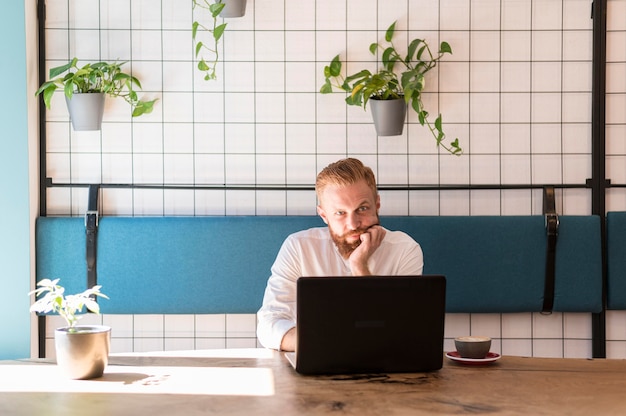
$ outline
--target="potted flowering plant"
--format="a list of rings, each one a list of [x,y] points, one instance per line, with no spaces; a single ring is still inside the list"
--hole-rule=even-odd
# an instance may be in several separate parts
[[[37,288],[27,295],[35,295],[38,299],[30,306],[30,311],[42,314],[57,313],[67,321],[67,326],[55,329],[55,345],[58,365],[63,373],[71,379],[87,379],[101,377],[108,362],[108,357],[110,346],[110,327],[99,325],[76,325],[82,317],[83,308],[97,314],[101,310],[95,298],[99,297],[109,299],[106,295],[100,292],[101,286],[97,285],[80,293],[72,295],[65,295],[65,288],[58,284],[59,280],[43,279],[37,283]]]

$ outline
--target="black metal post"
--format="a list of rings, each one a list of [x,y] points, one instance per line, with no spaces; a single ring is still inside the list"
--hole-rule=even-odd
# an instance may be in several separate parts
[[[43,95],[39,102],[39,187],[39,216],[47,216],[47,189],[45,185],[46,181],[46,172],[47,168],[46,161],[46,122],[45,107],[43,104]],[[46,9],[45,0],[38,0],[37,7],[38,29],[38,73],[39,86],[45,81],[45,31]],[[38,346],[38,354],[39,358],[45,358],[46,352],[45,342],[46,326],[46,320],[44,315],[37,318]]]
[[[607,275],[606,246],[606,210],[605,197],[608,184],[606,177],[605,162],[606,151],[605,142],[606,72],[606,48],[607,0],[594,0],[592,6],[593,30],[592,90],[592,177],[589,182],[592,190],[592,214],[598,215],[601,219],[602,268],[603,284],[602,282],[603,311],[592,316],[592,353],[594,358],[606,358],[606,289]]]

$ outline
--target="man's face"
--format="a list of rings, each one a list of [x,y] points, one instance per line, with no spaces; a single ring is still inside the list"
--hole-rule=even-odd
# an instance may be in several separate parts
[[[380,205],[380,199],[367,185],[364,179],[352,185],[343,187],[327,186],[320,196],[320,204],[317,212],[328,225],[331,236],[343,257],[346,258],[361,244],[360,235],[370,227],[379,223],[378,212]]]

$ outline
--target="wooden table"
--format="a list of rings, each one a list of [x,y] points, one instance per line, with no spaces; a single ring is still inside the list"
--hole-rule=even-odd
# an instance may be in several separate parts
[[[512,357],[505,356],[493,364],[479,367],[462,365],[444,358],[444,369],[429,373],[328,376],[301,376],[294,372],[280,352],[260,349],[211,350],[112,356],[103,378],[82,381],[62,379],[54,364],[41,360],[5,361],[0,363],[0,415],[172,415],[192,416],[209,414],[230,415],[396,415],[437,414],[539,415],[607,415],[626,413],[626,360],[549,359]]]

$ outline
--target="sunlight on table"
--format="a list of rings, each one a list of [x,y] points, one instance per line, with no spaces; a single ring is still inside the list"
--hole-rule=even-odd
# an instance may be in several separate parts
[[[265,348],[237,348],[233,349],[214,349],[192,350],[161,351],[141,352],[115,353],[110,354],[110,357],[120,356],[121,357],[128,356],[132,357],[136,356],[149,357],[191,357],[214,358],[244,358],[267,359],[271,359],[273,356],[273,351]]]
[[[12,365],[4,367],[0,379],[0,392],[53,392],[159,394],[220,395],[255,396],[270,396],[275,393],[273,372],[268,368],[228,368],[206,367],[110,366],[106,368],[103,377],[90,380],[70,380],[63,377],[56,365]]]

